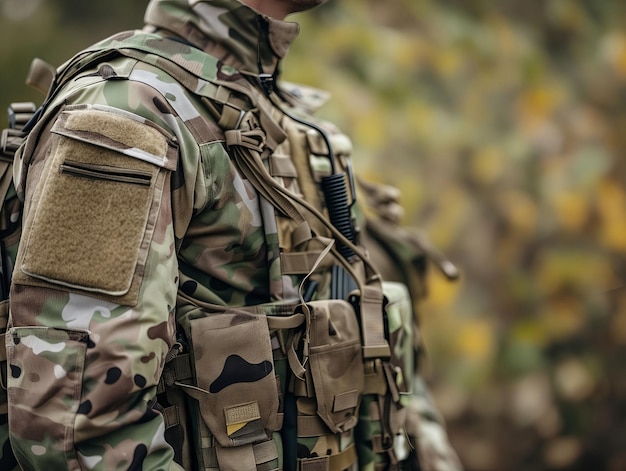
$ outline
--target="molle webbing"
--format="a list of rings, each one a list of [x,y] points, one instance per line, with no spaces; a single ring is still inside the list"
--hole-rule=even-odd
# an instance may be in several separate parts
[[[306,459],[298,459],[297,471],[342,471],[349,468],[352,464],[356,462],[357,458],[356,450],[354,445],[351,445],[343,451],[329,456],[323,456]]]

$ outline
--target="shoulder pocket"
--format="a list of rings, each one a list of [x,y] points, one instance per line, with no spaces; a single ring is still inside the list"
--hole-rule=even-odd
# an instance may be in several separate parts
[[[143,269],[162,198],[166,172],[175,169],[178,152],[175,140],[164,131],[140,117],[111,107],[91,105],[66,108],[52,128],[52,143],[42,176],[31,199],[32,205],[26,220],[24,237],[18,262],[21,273],[16,274],[15,282],[30,284],[53,284],[113,297],[122,304],[135,304]]]

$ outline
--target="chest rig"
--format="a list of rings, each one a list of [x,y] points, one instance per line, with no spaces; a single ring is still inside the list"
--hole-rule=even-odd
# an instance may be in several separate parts
[[[157,66],[202,102],[224,133],[224,143],[238,172],[250,183],[259,196],[271,255],[269,265],[272,301],[261,305],[230,308],[207,304],[179,292],[179,311],[184,313],[180,345],[170,353],[160,384],[155,405],[166,419],[166,438],[176,451],[176,460],[187,469],[220,470],[268,470],[333,471],[360,469],[408,469],[403,410],[413,371],[413,318],[406,290],[401,284],[383,283],[358,241],[353,204],[357,194],[351,182],[350,147],[348,139],[301,118],[292,95],[282,96],[265,82],[256,87],[245,80],[231,82],[201,77],[193,65],[211,58],[199,50],[183,58],[177,54],[177,43],[147,34],[121,40],[111,39],[71,60],[57,79],[58,85],[104,61],[120,56]],[[161,93],[177,113],[190,104],[168,99],[167,89]],[[200,147],[204,145],[202,129],[187,126]],[[166,49],[149,46],[156,39],[171,42]],[[146,78],[131,71],[125,79],[143,82]],[[158,83],[148,83],[159,90]]]

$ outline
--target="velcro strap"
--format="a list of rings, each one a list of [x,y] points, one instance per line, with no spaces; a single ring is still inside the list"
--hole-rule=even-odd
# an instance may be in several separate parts
[[[281,155],[277,155],[276,153],[269,156],[270,170],[270,174],[275,177],[290,177],[294,178],[298,176],[296,169],[294,165],[289,156]]]
[[[303,323],[305,318],[304,314],[299,313],[288,316],[268,316],[266,317],[269,329],[272,330],[287,329],[291,329],[295,328],[299,326]]]
[[[294,382],[295,391],[298,395],[302,395],[306,397],[311,397],[306,392],[306,383],[305,378],[306,370],[301,362],[295,349],[295,342],[290,342],[289,350],[288,348],[287,353],[288,362],[290,369],[295,376],[299,380]]]
[[[380,359],[373,359],[364,361],[365,373],[364,377],[365,381],[364,390],[364,394],[371,394],[384,395],[387,390],[387,382],[384,370],[383,363]]]
[[[261,152],[264,144],[265,136],[261,130],[257,130],[243,131],[237,129],[233,130],[229,130],[224,133],[227,147],[236,146],[243,147]]]
[[[357,452],[353,444],[341,452],[334,454],[320,457],[305,459],[298,459],[298,467],[299,471],[342,471],[350,468],[353,464],[357,462]]]
[[[170,367],[174,370],[176,381],[182,381],[187,380],[192,378],[191,358],[189,354],[181,354],[173,358],[170,362]]]
[[[166,429],[174,426],[179,425],[180,421],[178,410],[178,406],[170,406],[163,409],[163,415]]]
[[[356,390],[351,390],[334,396],[333,405],[333,412],[337,412],[342,411],[348,409],[354,408],[358,405],[359,397],[359,392]]]
[[[309,251],[305,252],[296,252],[280,253],[281,270],[284,275],[300,275],[307,274],[311,272],[321,253],[321,251]]]
[[[54,67],[46,62],[38,58],[34,58],[31,63],[27,77],[26,84],[36,89],[45,94],[47,94],[51,87],[56,72]]]
[[[320,457],[299,459],[298,462],[299,466],[298,467],[299,471],[330,471],[330,465],[328,456],[322,456]]]
[[[330,429],[326,425],[318,416],[309,416],[299,415],[297,418],[297,435],[299,438],[320,437],[331,433]]]
[[[330,463],[330,471],[342,471],[351,467],[357,460],[357,455],[356,450],[353,444],[341,452],[336,454],[330,455],[329,459]]]
[[[253,445],[253,450],[255,458],[256,464],[259,465],[274,460],[278,458],[278,453],[275,441],[271,439],[266,441],[259,443]]]
[[[222,111],[218,123],[221,129],[233,129],[238,127],[244,114],[242,110],[237,109],[227,104],[225,104],[222,109]]]
[[[311,228],[307,222],[298,224],[292,231],[291,239],[292,247],[296,248],[301,244],[311,239],[312,235],[311,232]]]
[[[255,456],[252,444],[238,446],[236,447],[223,447],[216,443],[216,453],[220,471],[245,471],[256,470],[256,463]]]
[[[361,295],[361,315],[363,339],[363,355],[365,359],[378,358],[390,358],[390,349],[384,334],[384,324],[382,303],[383,299],[382,291],[376,287],[372,286],[364,286]]]

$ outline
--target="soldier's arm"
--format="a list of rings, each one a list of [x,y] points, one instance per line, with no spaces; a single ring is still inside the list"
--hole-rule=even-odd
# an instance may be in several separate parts
[[[115,469],[143,464],[144,469],[174,469],[172,449],[165,443],[163,418],[150,407],[166,354],[175,340],[174,317],[178,276],[171,199],[172,174],[176,171],[179,150],[173,131],[159,117],[157,92],[142,84],[125,81],[101,81],[76,91],[43,133],[27,175],[24,228],[11,294],[11,322],[8,336],[10,432],[15,454],[24,469]]]

